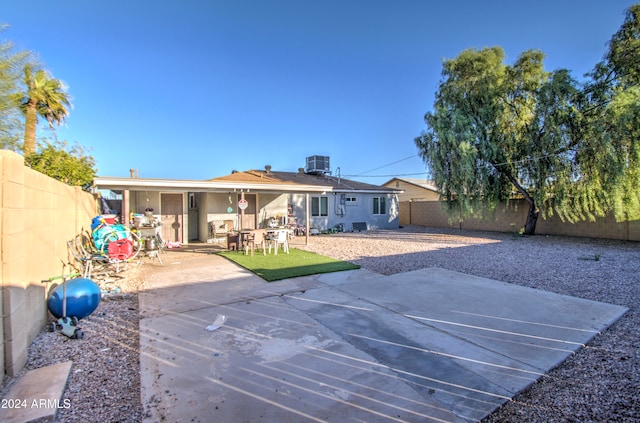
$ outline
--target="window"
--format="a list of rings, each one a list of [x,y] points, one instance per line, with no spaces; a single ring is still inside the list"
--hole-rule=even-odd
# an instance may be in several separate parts
[[[357,197],[353,196],[346,196],[345,199],[345,204],[348,206],[356,206],[357,204]]]
[[[311,197],[311,216],[328,216],[328,197]]]
[[[374,197],[373,200],[373,214],[376,215],[382,214],[386,214],[386,198],[384,197]]]

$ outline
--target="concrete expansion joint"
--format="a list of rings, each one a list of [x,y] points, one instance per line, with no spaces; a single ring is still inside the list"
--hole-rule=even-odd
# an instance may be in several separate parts
[[[270,299],[271,298],[282,297],[298,293],[303,294],[308,290],[306,289],[295,289],[290,291],[282,292],[265,293],[265,295],[249,297],[233,301],[214,304],[210,304],[197,309],[193,309],[188,311],[196,311],[213,307],[226,306],[232,306],[238,304],[244,303],[248,303],[254,301]]]

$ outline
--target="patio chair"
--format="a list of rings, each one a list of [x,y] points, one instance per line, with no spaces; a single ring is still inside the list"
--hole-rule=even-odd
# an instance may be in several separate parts
[[[289,254],[288,234],[288,230],[277,230],[273,235],[269,243],[269,252],[270,254],[272,245],[275,249],[274,255],[278,253],[279,246],[282,246],[284,252]]]
[[[210,237],[207,241],[210,243],[217,243],[223,241],[227,233],[227,226],[225,222],[221,220],[214,220],[210,222]]]
[[[254,250],[257,244],[259,244],[261,249],[262,249],[263,255],[266,255],[266,231],[263,229],[259,229],[255,230],[252,230],[249,235],[246,236],[244,242],[244,247],[245,255],[247,255],[250,249],[252,257],[254,254]]]

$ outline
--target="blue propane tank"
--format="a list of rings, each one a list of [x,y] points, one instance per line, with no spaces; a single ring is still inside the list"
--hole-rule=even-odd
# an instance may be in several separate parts
[[[79,278],[66,281],[66,317],[75,317],[79,319],[85,318],[95,311],[100,302],[101,296],[101,292],[99,287],[94,281],[84,278]],[[48,309],[55,318],[59,318],[63,317],[63,305],[64,291],[62,283],[54,289],[49,296],[47,301]]]

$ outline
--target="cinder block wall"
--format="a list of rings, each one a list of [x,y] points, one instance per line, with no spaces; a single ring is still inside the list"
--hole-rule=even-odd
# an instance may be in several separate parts
[[[461,229],[517,233],[524,225],[529,207],[523,199],[519,201],[512,201],[507,205],[497,207],[494,213],[488,214],[482,219],[467,219],[461,222],[451,220],[439,201],[424,201],[400,202],[400,224],[436,227],[453,227]],[[632,221],[616,222],[613,217],[600,218],[593,222],[586,221],[574,223],[564,222],[555,215],[546,219],[539,218],[536,227],[536,234],[543,235],[557,235],[640,241],[640,220]]]
[[[399,211],[400,209],[399,220],[400,225],[413,225],[422,226],[445,227],[453,227],[458,228],[460,224],[456,221],[450,221],[449,217],[443,208],[443,203],[436,201],[414,201],[410,202],[400,202]]]
[[[6,150],[0,150],[0,175],[1,179],[0,198],[0,252],[1,256],[0,289],[2,324],[0,328],[0,340],[2,347],[0,366],[9,377],[14,375],[25,365],[27,348],[47,322],[46,294],[49,284],[42,284],[42,280],[62,273],[64,263],[69,261],[66,241],[71,239],[84,227],[88,227],[97,210],[97,204],[93,196],[77,187],[71,187],[26,167],[22,156]]]

